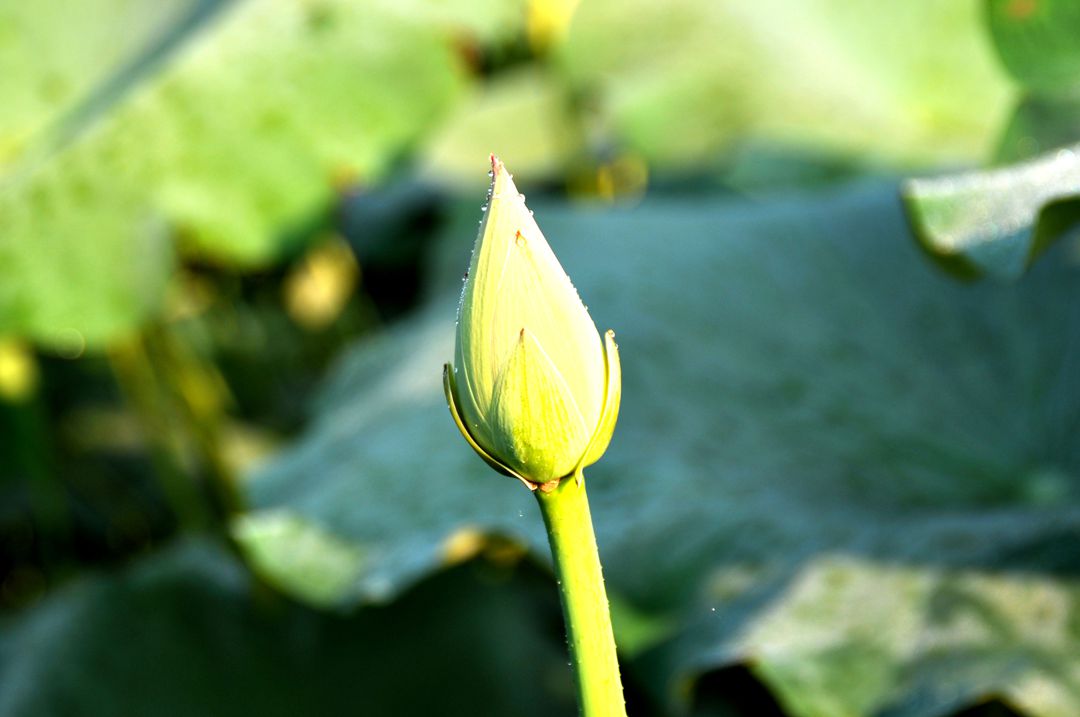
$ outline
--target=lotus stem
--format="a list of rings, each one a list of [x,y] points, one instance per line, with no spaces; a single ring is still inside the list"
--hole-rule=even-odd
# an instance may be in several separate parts
[[[625,717],[626,712],[608,602],[584,482],[581,478],[568,477],[550,492],[541,489],[535,491],[548,535],[556,572],[579,700],[579,709],[581,717]]]

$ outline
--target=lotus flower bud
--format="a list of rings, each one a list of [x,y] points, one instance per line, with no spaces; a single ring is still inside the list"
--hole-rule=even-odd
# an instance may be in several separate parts
[[[460,300],[454,358],[444,369],[444,386],[451,414],[467,442],[494,469],[523,481],[528,487],[550,489],[570,474],[580,479],[582,469],[598,460],[609,444],[616,422],[621,392],[621,373],[613,332],[608,331],[603,341],[576,291],[544,237],[502,163],[492,155],[492,186]]]

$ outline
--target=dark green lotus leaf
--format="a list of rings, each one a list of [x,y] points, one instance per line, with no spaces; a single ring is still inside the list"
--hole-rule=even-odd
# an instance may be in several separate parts
[[[548,581],[526,566],[513,569],[475,561],[426,581],[391,606],[366,608],[344,616],[322,613],[292,603],[253,581],[237,559],[206,543],[191,543],[168,548],[116,573],[87,577],[53,594],[22,615],[5,618],[0,635],[0,711],[5,717],[94,717],[116,715],[263,717],[328,714],[417,715],[461,715],[491,714],[536,717],[573,714],[573,684],[557,630],[557,595]]]
[[[655,644],[684,622],[696,647],[675,640],[675,658],[640,669],[659,695],[683,694],[700,674],[746,662],[794,715],[821,717],[903,705],[920,690],[954,690],[976,701],[991,690],[1017,697],[1039,717],[1061,714],[1039,707],[1029,680],[1045,680],[1052,695],[1071,695],[1072,677],[1043,670],[1001,672],[996,661],[1024,664],[1032,643],[976,642],[970,665],[936,677],[914,650],[925,648],[934,586],[958,580],[979,600],[995,602],[1019,583],[1016,609],[1002,611],[1002,634],[1026,635],[1044,597],[1072,616],[1080,607],[1072,588],[1055,576],[1080,572],[1080,454],[1074,431],[1080,420],[1080,314],[1074,310],[1080,267],[1062,244],[1018,283],[958,284],[925,262],[909,236],[894,186],[758,202],[649,200],[636,207],[609,211],[536,204],[536,216],[600,327],[616,329],[624,373],[622,414],[609,452],[586,475],[609,590],[640,616],[659,616],[646,644]],[[475,231],[475,217],[447,239],[430,307],[396,329],[356,348],[330,376],[306,436],[251,479],[249,526],[291,515],[335,546],[352,545],[349,579],[319,594],[321,602],[349,605],[393,596],[487,534],[509,537],[543,557],[548,552],[533,499],[518,483],[490,471],[460,439],[442,399],[440,366],[452,352],[456,291]],[[826,591],[819,609],[803,585],[837,554],[845,555],[855,593]],[[302,575],[327,561],[292,550],[275,563]],[[1049,654],[1080,653],[1080,637],[1064,631],[1046,646]],[[934,648],[960,656],[968,642],[949,625]],[[277,549],[252,530],[239,533],[249,550],[263,554]],[[870,585],[896,586],[874,606]],[[695,619],[704,612],[718,630],[699,630]]]

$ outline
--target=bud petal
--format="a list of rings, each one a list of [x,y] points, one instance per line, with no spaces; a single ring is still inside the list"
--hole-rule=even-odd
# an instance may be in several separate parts
[[[540,484],[566,476],[572,471],[587,448],[592,431],[585,421],[563,377],[534,337],[526,328],[519,332],[519,340],[497,381],[491,416],[495,454],[517,472]]]

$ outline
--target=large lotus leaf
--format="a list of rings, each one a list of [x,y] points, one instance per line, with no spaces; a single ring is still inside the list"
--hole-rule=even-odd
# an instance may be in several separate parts
[[[746,137],[865,156],[875,160],[900,163],[980,160],[992,147],[1009,105],[1010,90],[985,37],[981,0],[913,0],[884,7],[873,0],[764,0],[756,2],[598,0],[580,5],[558,59],[567,76],[596,110],[596,120],[625,144],[660,162],[702,161],[714,150]]]
[[[609,588],[645,612],[680,610],[705,588],[730,596],[731,613],[750,622],[769,609],[769,587],[792,579],[806,559],[840,550],[869,561],[976,569],[1074,570],[1080,565],[1071,546],[1080,528],[1080,454],[1074,433],[1080,414],[1080,314],[1073,309],[1079,269],[1059,250],[1017,285],[957,285],[927,264],[910,241],[894,188],[887,187],[761,203],[648,201],[637,208],[606,212],[537,206],[538,218],[601,328],[616,329],[624,373],[623,408],[613,444],[587,477]],[[451,354],[456,297],[451,289],[409,324],[358,348],[332,374],[307,435],[254,478],[249,491],[255,510],[240,533],[266,564],[303,566],[305,559],[296,551],[268,562],[258,523],[292,515],[321,538],[292,543],[353,545],[350,580],[337,582],[337,603],[384,599],[444,563],[450,547],[479,532],[509,535],[543,556],[547,549],[530,493],[487,469],[456,434],[440,393],[437,367]],[[472,237],[458,230],[450,243],[442,286],[459,285]],[[819,632],[844,634],[849,626],[842,612],[803,615]],[[919,596],[891,596],[917,614]],[[891,673],[880,677],[879,692],[899,686]],[[829,669],[809,658],[805,670]],[[318,549],[306,561],[323,566]]]
[[[928,179],[909,180],[905,185],[903,192],[917,242],[944,267],[962,277],[975,277],[985,274],[1000,279],[1015,279],[1048,247],[1080,223],[1080,145],[1072,145],[1011,166]]]
[[[115,574],[87,577],[51,596],[21,616],[6,619],[0,636],[0,713],[6,717],[82,717],[122,715],[264,717],[327,714],[418,715],[569,715],[573,713],[572,679],[557,631],[557,594],[534,571],[499,568],[479,563],[467,564],[424,583],[392,606],[369,608],[338,617],[296,606],[252,581],[237,560],[204,543],[169,548]]]
[[[148,67],[129,78],[43,143],[44,150],[24,153],[0,185],[0,255],[4,260],[4,289],[0,296],[0,330],[46,339],[75,330],[91,343],[107,340],[152,309],[164,283],[169,253],[155,249],[159,233],[149,227],[168,226],[182,238],[183,248],[216,260],[255,264],[277,257],[291,231],[326,204],[341,182],[371,181],[384,171],[393,155],[452,103],[464,81],[446,24],[421,21],[387,3],[305,2],[298,0],[250,0],[230,4],[146,51]]]

